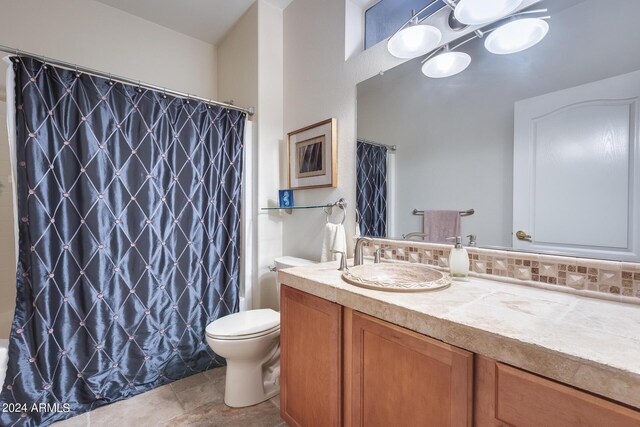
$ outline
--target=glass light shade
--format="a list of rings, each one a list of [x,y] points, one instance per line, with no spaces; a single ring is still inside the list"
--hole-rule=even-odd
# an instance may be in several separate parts
[[[409,26],[403,29],[391,37],[388,43],[388,49],[391,54],[397,58],[410,59],[426,54],[436,48],[441,41],[442,35],[438,28],[428,25],[422,25],[418,24]]]
[[[539,43],[547,34],[549,30],[549,26],[547,22],[541,19],[532,18],[518,20],[505,24],[489,34],[485,41],[485,46],[488,51],[495,54],[510,54],[519,52],[527,49]]]
[[[471,57],[467,54],[463,52],[444,52],[431,58],[423,64],[422,71],[427,77],[436,78],[443,78],[452,76],[465,70],[471,64]]]
[[[454,13],[455,18],[460,22],[467,25],[480,25],[490,23],[498,20],[512,13],[522,4],[523,0],[461,0],[455,8]]]

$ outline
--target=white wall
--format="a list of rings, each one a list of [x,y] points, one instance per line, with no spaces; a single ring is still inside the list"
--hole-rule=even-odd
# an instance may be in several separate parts
[[[282,220],[280,212],[263,212],[259,208],[272,205],[277,198],[280,181],[279,165],[281,156],[280,148],[283,131],[283,84],[282,9],[264,0],[258,0],[241,18],[218,45],[218,56],[219,70],[218,79],[219,95],[221,99],[232,100],[238,105],[257,107],[253,120],[257,129],[254,140],[254,199],[253,219],[254,225],[254,256],[252,288],[252,307],[257,308],[278,308],[278,295],[276,289],[276,275],[268,270],[274,259],[282,254]]]
[[[295,0],[284,10],[284,134],[331,117],[337,118],[338,136],[338,187],[334,189],[299,190],[294,193],[295,204],[313,204],[334,202],[342,196],[348,203],[347,235],[353,235],[355,228],[355,150],[356,128],[356,84],[401,62],[388,54],[383,43],[345,60],[345,0]],[[285,254],[319,260],[325,216],[321,209],[294,212],[291,216],[284,219],[283,249]],[[354,51],[353,44],[349,43],[348,54]],[[281,169],[286,170],[288,163],[282,162]],[[340,214],[336,213],[334,222],[341,218]],[[282,181],[280,186],[285,187],[286,182]]]
[[[259,97],[258,108],[258,135],[259,139],[257,160],[259,180],[257,184],[258,208],[268,206],[277,203],[280,183],[282,168],[277,167],[287,155],[281,150],[283,130],[283,11],[264,0],[258,0],[259,19],[258,24],[259,59],[258,64]],[[275,286],[275,274],[268,271],[275,258],[282,255],[283,223],[279,215],[273,215],[274,211],[259,211],[258,216],[258,262],[256,272],[261,295],[260,306],[275,308],[279,305],[279,295]]]
[[[6,122],[6,102],[0,102],[0,242],[3,242],[0,246],[0,339],[8,338],[15,305],[15,293],[16,258],[14,246],[13,197],[10,162],[8,148]]]
[[[204,97],[217,99],[216,46],[205,43],[92,0],[0,0],[0,44],[100,70]],[[0,225],[0,241],[4,242],[0,247],[0,338],[5,337],[12,319],[15,300],[15,272],[11,201],[10,194],[8,151],[6,132],[0,129]],[[0,63],[0,99],[5,100],[5,65]],[[1,119],[4,126],[5,118],[3,113]]]

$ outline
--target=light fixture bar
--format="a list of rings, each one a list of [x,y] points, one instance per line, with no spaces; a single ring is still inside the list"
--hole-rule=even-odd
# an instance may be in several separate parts
[[[494,31],[502,25],[504,21],[517,16],[522,15],[537,13],[543,13],[549,10],[545,8],[546,9],[541,9],[529,11],[519,12],[513,15],[508,16],[497,22],[489,25],[494,25],[496,26],[487,30],[478,30],[474,31],[474,35],[463,41],[454,46],[447,48],[448,44],[435,50],[428,54],[420,63],[423,64],[438,53],[442,51],[447,49],[453,51],[468,43],[469,42],[478,38],[481,38],[485,35],[490,33]],[[545,16],[539,17],[536,19],[548,20],[552,17],[548,15],[549,16]]]

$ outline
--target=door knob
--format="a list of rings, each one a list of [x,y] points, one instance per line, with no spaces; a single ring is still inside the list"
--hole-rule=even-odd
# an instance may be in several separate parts
[[[525,231],[521,230],[520,230],[516,232],[516,238],[522,241],[531,241],[531,236],[526,233]]]

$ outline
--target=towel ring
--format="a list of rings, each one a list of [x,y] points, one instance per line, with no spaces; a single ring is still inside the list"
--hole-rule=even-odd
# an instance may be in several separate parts
[[[338,224],[344,225],[347,215],[346,203],[344,199],[341,199],[333,205],[329,206],[326,206],[324,209],[326,216],[326,222],[329,223],[329,220],[333,210],[333,206],[337,206],[341,209],[343,210],[343,217],[340,223]]]

